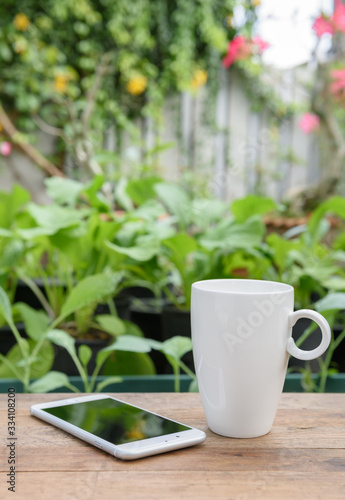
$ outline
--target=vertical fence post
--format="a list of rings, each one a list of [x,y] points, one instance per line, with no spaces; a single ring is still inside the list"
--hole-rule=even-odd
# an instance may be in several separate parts
[[[194,166],[194,100],[192,95],[187,92],[183,92],[181,96],[181,119],[182,151],[182,155],[183,167],[193,168]]]
[[[221,68],[220,73],[220,86],[217,97],[216,108],[216,118],[217,132],[215,138],[215,152],[214,175],[214,180],[213,184],[214,188],[214,193],[218,198],[225,199],[226,195],[226,168],[227,138],[228,116],[228,102],[229,82],[228,73],[225,69]]]

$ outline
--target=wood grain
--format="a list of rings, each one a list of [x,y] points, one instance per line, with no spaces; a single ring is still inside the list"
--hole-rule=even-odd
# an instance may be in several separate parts
[[[233,439],[220,437],[208,430],[198,394],[132,394],[111,394],[115,397],[154,411],[206,431],[208,438],[202,445],[130,462],[117,460],[109,455],[30,415],[29,410],[31,404],[75,396],[70,394],[17,395],[16,404],[16,473],[16,495],[7,491],[6,476],[8,469],[6,449],[0,464],[0,498],[49,500],[113,498],[154,499],[220,499],[249,500],[253,498],[278,500],[295,498],[312,499],[345,499],[345,394],[282,394],[273,428],[268,435],[254,439]],[[3,393],[0,398],[0,436],[5,450],[7,435],[7,397]]]

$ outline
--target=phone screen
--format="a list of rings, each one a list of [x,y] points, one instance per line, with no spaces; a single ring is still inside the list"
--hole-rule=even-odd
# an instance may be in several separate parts
[[[117,445],[183,431],[190,430],[191,428],[181,424],[111,398],[98,399],[100,400],[89,401],[43,409],[41,410],[97,436],[107,441]]]

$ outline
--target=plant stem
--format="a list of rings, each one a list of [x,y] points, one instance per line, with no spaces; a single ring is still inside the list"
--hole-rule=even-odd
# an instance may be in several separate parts
[[[318,326],[314,321],[312,324],[308,326],[308,327],[303,333],[296,342],[296,346],[299,347],[303,344],[303,343],[311,334]]]
[[[109,299],[107,302],[111,315],[116,317],[118,316],[116,308],[114,301],[114,300]]]
[[[181,360],[179,360],[179,364],[180,368],[182,368],[184,372],[188,375],[193,379],[196,379],[196,376],[194,372]]]
[[[173,363],[174,379],[174,391],[176,392],[180,392],[180,373],[179,366],[177,363]]]
[[[89,385],[88,379],[88,375],[86,371],[82,365],[77,355],[72,355],[72,358],[82,379],[83,381],[85,392],[92,392]]]
[[[102,359],[102,363],[96,364],[96,366],[92,374],[90,381],[89,388],[90,392],[93,392],[95,384],[96,384],[96,379],[102,367],[106,360],[105,358],[103,361]],[[111,352],[109,350],[109,356]]]
[[[55,318],[54,317],[54,313],[48,302],[46,298],[39,288],[35,283],[35,282],[20,272],[18,270],[18,274],[20,278],[33,292],[40,302],[50,318],[51,319]]]

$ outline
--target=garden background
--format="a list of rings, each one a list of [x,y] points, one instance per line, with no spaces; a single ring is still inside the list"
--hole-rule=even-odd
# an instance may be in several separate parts
[[[273,46],[260,35],[260,0],[168,0],[163,2],[111,0],[49,1],[23,0],[0,7],[0,174],[1,192],[0,271],[2,323],[9,327],[11,340],[0,355],[2,376],[17,376],[25,390],[48,390],[64,386],[74,390],[65,368],[56,362],[58,348],[66,350],[87,391],[93,389],[98,375],[154,374],[160,360],[148,355],[155,351],[169,362],[167,370],[177,375],[181,369],[194,379],[189,326],[190,284],[198,279],[243,277],[292,283],[296,290],[296,307],[312,307],[326,314],[333,328],[332,348],[321,362],[291,368],[302,374],[305,388],[324,391],[329,375],[343,370],[344,356],[340,350],[345,335],[343,312],[345,306],[344,173],[345,147],[344,125],[345,81],[344,57],[345,7],[342,2],[328,3],[324,13],[319,7],[308,16],[313,45],[309,59],[295,67],[282,69],[265,64],[265,56]],[[144,325],[132,319],[146,308],[146,314],[157,313],[162,338],[147,338]],[[83,337],[102,337],[105,343],[95,349]],[[303,325],[299,343],[311,335],[314,326]],[[163,328],[172,323],[171,308],[179,317],[175,330]],[[101,388],[119,379],[100,380]],[[122,313],[121,306],[127,301],[128,309]]]

